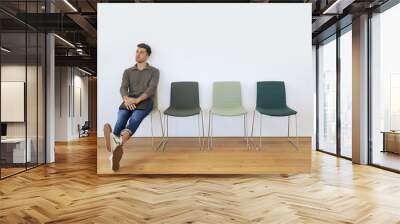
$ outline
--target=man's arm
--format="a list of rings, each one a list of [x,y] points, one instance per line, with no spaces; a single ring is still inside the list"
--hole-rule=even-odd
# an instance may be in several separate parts
[[[123,74],[122,81],[120,89],[120,93],[123,99],[125,100],[126,96],[127,98],[129,94],[129,79],[127,71],[125,70]]]
[[[127,108],[127,109],[131,110],[135,109],[135,104],[134,106],[133,98],[131,98],[127,95],[129,95],[129,79],[128,75],[127,70],[125,70],[123,76],[121,85],[120,89],[120,93],[123,99],[124,103]]]
[[[137,99],[136,97],[137,103],[139,103],[145,100],[150,97],[152,97],[155,93],[156,92],[159,80],[159,76],[160,74],[158,69],[157,68],[153,74],[148,87]]]

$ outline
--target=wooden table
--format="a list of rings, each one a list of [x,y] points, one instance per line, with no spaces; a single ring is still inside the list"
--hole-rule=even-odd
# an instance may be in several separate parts
[[[384,131],[380,133],[383,133],[383,148],[382,152],[390,152],[398,154],[400,154],[400,131]]]

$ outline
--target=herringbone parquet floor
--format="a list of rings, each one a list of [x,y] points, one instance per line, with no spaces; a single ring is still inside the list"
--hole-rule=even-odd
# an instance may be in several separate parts
[[[312,174],[298,174],[285,177],[278,175],[196,175],[130,176],[126,175],[112,176],[96,176],[96,138],[90,137],[83,140],[64,144],[57,144],[56,163],[40,167],[7,179],[0,181],[0,223],[166,223],[170,224],[181,223],[351,223],[366,223],[377,224],[400,223],[400,175],[368,166],[353,165],[348,161],[317,152],[313,152]]]

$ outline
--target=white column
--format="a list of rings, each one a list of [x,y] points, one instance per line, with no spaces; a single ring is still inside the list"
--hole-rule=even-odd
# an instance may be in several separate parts
[[[46,35],[46,97],[46,163],[50,163],[55,162],[55,147],[54,143],[55,127],[55,47],[54,34],[50,33]],[[54,12],[54,6],[50,1],[46,1],[46,12]]]
[[[47,99],[46,116],[47,114],[46,120],[47,124],[46,129],[47,130],[46,135],[46,140],[47,146],[46,150],[47,156],[46,163],[51,163],[55,161],[55,148],[54,144],[55,124],[55,70],[54,72],[55,64],[55,57],[54,50],[55,46],[54,41],[54,34],[47,34],[47,43],[46,41],[47,49],[46,55],[47,59],[47,73],[46,80],[47,90],[46,95]]]
[[[363,15],[353,20],[352,29],[352,65],[353,72],[352,83],[352,92],[353,96],[352,105],[352,159],[354,163],[361,164],[367,164],[368,160],[368,15]]]

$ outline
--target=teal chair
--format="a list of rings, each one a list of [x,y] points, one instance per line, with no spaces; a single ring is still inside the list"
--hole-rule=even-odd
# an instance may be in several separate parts
[[[260,115],[260,124],[259,149],[263,148],[261,139],[262,133],[262,115],[266,115],[276,117],[288,117],[288,135],[287,137],[290,143],[297,149],[298,149],[297,121],[297,111],[294,110],[288,107],[286,103],[286,95],[285,86],[284,82],[280,81],[261,81],[257,83],[257,93],[256,108],[253,113],[253,117],[251,135],[253,138],[254,121],[256,110]],[[293,116],[294,114],[296,121],[296,145],[290,139],[290,116]]]
[[[164,111],[164,126],[166,130],[166,137],[163,137],[162,142],[158,148],[162,146],[163,152],[168,141],[169,133],[168,117],[186,117],[198,115],[199,139],[199,145],[201,150],[203,147],[204,130],[203,115],[202,111],[200,107],[199,98],[199,89],[198,82],[171,82],[170,106]],[[200,117],[201,119],[202,135],[200,133]]]
[[[208,146],[209,150],[213,145],[213,138],[212,134],[213,126],[213,119],[214,115],[224,116],[228,117],[235,116],[243,116],[244,120],[244,134],[248,148],[249,144],[247,133],[247,112],[242,105],[241,85],[240,82],[234,81],[225,81],[223,82],[213,82],[213,103],[209,113]]]

